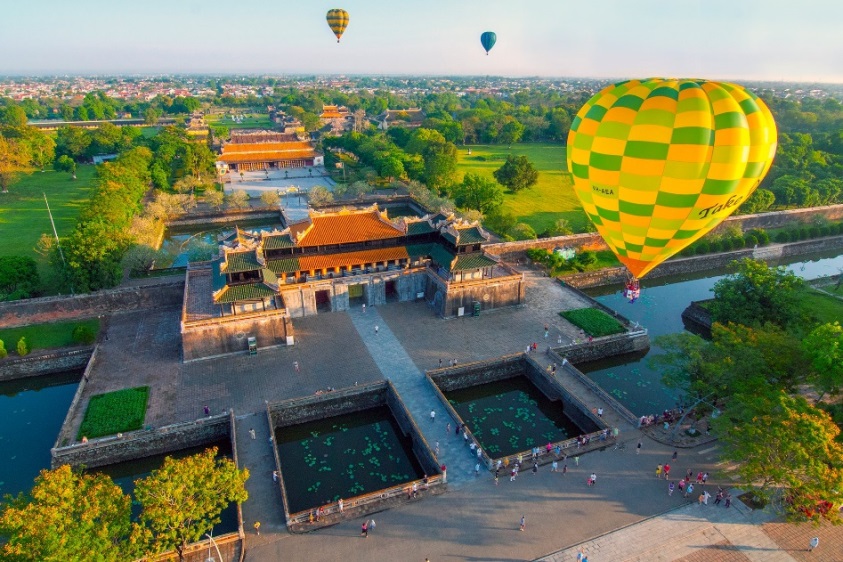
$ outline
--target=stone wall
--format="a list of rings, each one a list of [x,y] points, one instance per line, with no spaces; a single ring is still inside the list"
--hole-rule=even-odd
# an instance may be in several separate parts
[[[768,260],[805,255],[812,253],[843,248],[843,236],[835,236],[782,244],[773,244],[755,249],[744,249],[735,251],[668,260],[662,263],[648,274],[647,278],[653,278],[706,271],[725,268],[733,261],[745,258],[754,258]],[[574,287],[585,288],[626,282],[627,268],[618,267],[568,275],[561,277],[564,282]]]
[[[463,315],[472,315],[474,302],[479,302],[481,306],[481,311],[524,304],[526,286],[522,274],[518,273],[514,275],[484,279],[475,281],[449,282],[430,270],[427,275],[428,281],[425,291],[425,299],[432,304],[435,313],[443,317],[459,316],[459,309],[463,308]]]
[[[488,244],[483,244],[483,250],[489,254],[498,256],[509,262],[526,259],[526,250],[533,248],[540,248],[551,250],[560,247],[567,247],[576,249],[577,251],[588,250],[598,251],[608,249],[601,236],[596,233],[582,233],[571,235],[552,237],[535,240],[518,241]]]
[[[233,412],[185,423],[176,424],[156,429],[134,431],[129,433],[123,434],[122,438],[115,436],[93,439],[86,443],[79,443],[62,447],[56,447],[51,450],[53,468],[65,464],[75,467],[84,466],[91,468],[158,455],[170,453],[178,450],[210,444],[222,440],[230,440],[233,433],[234,421]]]
[[[557,347],[553,347],[553,352],[573,363],[580,363],[602,359],[615,356],[644,351],[650,348],[650,341],[646,330],[642,330],[596,338],[591,342]]]
[[[409,437],[412,441],[412,449],[424,472],[429,475],[440,474],[441,470],[436,458],[433,453],[431,448],[403,403],[391,382],[387,381],[389,390],[386,394],[386,403],[405,437]]]
[[[247,210],[231,210],[216,212],[208,212],[202,213],[194,212],[187,216],[169,221],[166,226],[169,228],[177,228],[196,225],[209,225],[232,224],[238,221],[242,222],[247,221],[255,221],[264,219],[283,222],[281,213],[277,210],[269,210],[265,209]]]
[[[387,381],[379,382],[330,392],[323,394],[288,400],[269,404],[268,409],[273,431],[278,428],[305,423],[316,420],[355,412],[385,405],[388,390]]]
[[[683,311],[681,316],[683,320],[706,330],[710,330],[712,326],[712,320],[711,313],[698,304],[698,301],[692,301],[690,305]]]
[[[778,228],[798,223],[809,224],[817,217],[821,217],[827,220],[832,221],[843,219],[843,204],[834,205],[754,214],[734,216],[729,217],[716,231],[724,230],[731,225],[738,225],[744,230],[755,228],[762,228],[767,229]]]
[[[248,352],[248,337],[256,337],[258,348],[286,345],[289,337],[294,337],[292,323],[284,310],[278,310],[245,315],[229,316],[182,323],[181,331],[183,360],[187,361],[233,353]]]
[[[46,352],[33,354],[25,357],[17,358],[8,357],[0,361],[0,382],[73,370],[82,369],[87,365],[94,348],[90,346],[86,346],[67,349],[53,350]]]
[[[532,359],[528,357],[525,362],[525,374],[545,395],[554,400],[561,400],[566,414],[585,434],[608,428],[603,420],[590,411],[588,407],[566,389],[556,378],[551,375]]]
[[[164,279],[152,285],[105,290],[72,296],[55,296],[0,303],[0,328],[8,328],[33,324],[85,318],[122,312],[163,307],[180,306],[183,300],[184,286],[184,277],[174,279]]]
[[[519,353],[498,358],[493,360],[476,362],[464,365],[433,370],[427,373],[437,388],[443,392],[447,392],[506,379],[524,374],[524,355]]]

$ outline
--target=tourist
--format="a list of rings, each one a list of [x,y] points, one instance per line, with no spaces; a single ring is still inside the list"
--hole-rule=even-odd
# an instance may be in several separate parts
[[[636,454],[640,454],[640,451],[642,447],[642,442],[640,439],[637,444],[636,450]]]
[[[439,365],[440,370],[442,367],[442,360],[440,357],[438,363]]]
[[[579,467],[579,456],[574,456],[575,466]]]
[[[658,479],[660,479],[662,473],[663,467],[660,463],[657,467],[656,471],[656,475]]]
[[[293,364],[295,372],[298,373],[300,372],[300,366],[298,361],[294,361]]]
[[[723,488],[719,489],[715,497],[714,504],[715,505],[719,505],[723,498],[724,494],[722,489]]]
[[[255,440],[256,438],[256,433],[254,429],[255,428],[250,428],[249,433],[250,436],[252,440]]]
[[[467,429],[465,428],[463,428],[463,438],[466,443],[468,440],[468,436]]]
[[[592,482],[592,486],[596,484],[596,477],[597,479],[596,473],[592,472],[590,478]]]
[[[375,529],[376,525],[376,524],[374,519],[373,519],[369,521],[368,528],[369,531],[373,531]]]
[[[362,522],[361,531],[361,536],[368,538],[368,526],[367,521]]]
[[[567,359],[567,357],[563,357],[562,364],[563,369],[569,362]],[[561,335],[560,338],[561,340]]]
[[[256,531],[256,533],[259,537],[260,533],[260,528],[261,524],[259,521],[255,521],[253,525],[253,526]]]
[[[498,484],[499,472],[497,469],[494,476],[494,483],[497,487]]]
[[[440,448],[438,440],[435,445],[435,449],[434,451],[436,456],[438,457],[440,452]]]
[[[562,343],[562,338],[561,334],[560,334],[557,339],[557,342],[560,346]]]
[[[279,474],[278,471],[273,470],[272,473],[273,482],[277,483],[278,481]]]
[[[417,498],[418,494],[418,485],[415,481],[412,486],[412,496],[413,498]]]
[[[482,450],[480,446],[477,446],[476,450],[476,454],[479,461],[480,460],[482,459]]]
[[[704,472],[702,478],[702,484],[705,485],[709,476],[708,472]]]
[[[455,435],[458,436],[459,436],[461,430],[464,424],[457,424],[455,430]]]
[[[475,466],[475,476],[479,476],[480,467],[480,463],[478,461]]]
[[[671,496],[675,490],[675,486],[674,482],[669,482],[668,491],[668,495]]]
[[[809,545],[808,551],[810,552],[817,548],[819,543],[819,538],[815,536],[810,540]]]
[[[558,461],[556,460],[555,459],[552,463],[551,473],[552,472],[557,472],[558,465]]]
[[[321,517],[324,515],[324,508],[325,507],[321,506],[317,509],[316,514],[316,521],[319,522]]]
[[[725,507],[728,508],[730,507],[731,503],[731,498],[732,498],[731,494],[727,493],[725,496]]]
[[[517,475],[517,472],[515,467],[514,467],[511,469],[510,480],[512,483],[515,479]]]
[[[538,470],[538,467],[537,462],[534,462],[532,471],[533,475],[536,475]]]
[[[603,409],[602,407],[598,407],[597,412],[598,417],[602,418],[603,414]]]
[[[430,415],[431,422],[433,422],[435,421],[435,417],[436,415],[435,410],[431,410]]]
[[[678,486],[680,493],[684,494],[685,485],[685,481],[683,480],[679,480]]]
[[[665,464],[664,467],[664,475],[666,480],[669,480],[669,476],[671,468],[670,464]]]
[[[344,508],[344,504],[343,499],[340,498],[338,501],[338,509],[339,513],[343,513]]]
[[[204,415],[209,416],[210,416],[210,410],[209,406],[205,405],[203,409],[204,413]]]
[[[698,485],[703,483],[703,472],[698,472],[696,479],[696,481]]]
[[[706,505],[708,505],[708,501],[711,497],[711,495],[708,491],[704,491],[702,495],[703,497],[703,503]]]
[[[379,327],[380,326],[376,325],[374,327],[375,334],[377,335],[379,332]]]
[[[522,515],[520,521],[520,526],[519,530],[522,531],[526,530],[525,529],[525,517],[526,516]]]
[[[563,469],[562,471],[563,475],[567,473],[568,469],[567,463],[563,465]]]
[[[312,524],[314,523],[315,517],[315,513],[312,509],[309,515],[309,523]]]
[[[446,435],[450,434],[451,426],[452,425],[448,422],[446,425]]]
[[[675,449],[672,455],[672,460],[676,461],[678,453]]]
[[[496,462],[496,470],[499,470],[501,467],[502,463],[501,459],[498,459]]]
[[[469,446],[470,450],[472,453],[473,454],[476,448],[476,444],[472,441]]]
[[[690,497],[694,490],[694,487],[692,483],[688,483],[686,487],[686,491],[684,497]]]
[[[366,305],[364,302],[362,305],[362,312],[365,313],[366,311]]]

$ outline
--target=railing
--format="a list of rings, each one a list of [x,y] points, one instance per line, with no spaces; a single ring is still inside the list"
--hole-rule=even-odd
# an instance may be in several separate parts
[[[412,498],[412,490],[415,485],[419,494],[445,483],[440,475],[434,475],[427,478],[426,484],[423,480],[416,480],[397,486],[380,490],[376,492],[353,497],[348,499],[343,499],[343,512],[349,509],[358,509],[381,502],[388,499],[406,495]],[[318,507],[290,514],[287,519],[287,526],[309,523],[312,514],[314,518],[314,524]],[[336,501],[326,505],[321,506],[320,518],[340,514],[339,505]]]

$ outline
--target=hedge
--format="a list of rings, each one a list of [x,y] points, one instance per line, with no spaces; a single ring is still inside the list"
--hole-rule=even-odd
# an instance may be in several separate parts
[[[598,337],[625,332],[625,328],[615,319],[604,312],[600,310],[592,308],[579,309],[560,312],[559,314],[574,325],[582,329],[588,334],[594,337]]]
[[[90,401],[78,433],[77,440],[83,437],[92,438],[140,429],[144,422],[149,391],[149,386],[144,386],[116,391],[93,396]]]

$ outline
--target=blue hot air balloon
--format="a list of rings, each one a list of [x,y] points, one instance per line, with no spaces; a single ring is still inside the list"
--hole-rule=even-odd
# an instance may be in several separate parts
[[[483,33],[482,32],[480,40],[483,47],[488,55],[490,50],[492,49],[496,42],[496,33],[489,31],[487,31]]]

